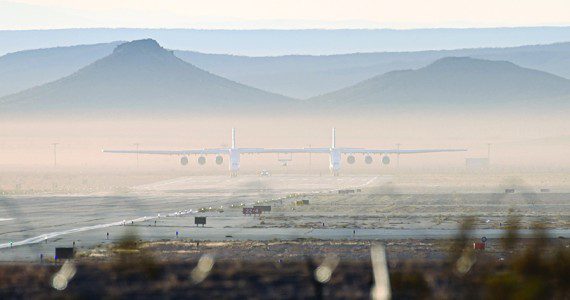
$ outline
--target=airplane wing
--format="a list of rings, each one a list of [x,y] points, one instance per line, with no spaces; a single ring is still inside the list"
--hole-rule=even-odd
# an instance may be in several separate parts
[[[359,153],[366,154],[415,154],[428,153],[451,152],[460,152],[467,151],[467,149],[413,149],[409,150],[401,149],[374,149],[352,148],[338,148],[342,153],[357,154],[361,154]]]
[[[102,152],[107,153],[130,154],[138,154],[161,155],[189,155],[196,154],[194,155],[209,154],[225,154],[229,153],[229,149],[207,149],[185,150],[177,150],[173,151],[165,150],[138,150],[140,151],[134,150],[102,150]]]
[[[229,154],[230,149],[221,148],[219,149],[206,149],[184,150],[101,150],[105,153],[132,154],[165,155],[191,155],[214,154]],[[465,149],[414,149],[410,150],[400,149],[376,149],[354,148],[337,148],[341,153],[352,154],[415,154],[426,153],[449,152],[455,152],[468,151]],[[296,153],[330,153],[331,149],[329,148],[238,148],[237,150],[242,154],[283,153],[281,154]]]
[[[248,154],[271,153],[284,154],[293,153],[329,153],[331,149],[327,148],[239,148],[239,152],[243,154]]]

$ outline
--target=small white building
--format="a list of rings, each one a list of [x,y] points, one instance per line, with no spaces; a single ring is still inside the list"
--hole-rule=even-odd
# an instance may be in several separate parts
[[[481,170],[488,169],[490,164],[489,158],[467,158],[465,159],[466,163],[466,166],[467,170]]]

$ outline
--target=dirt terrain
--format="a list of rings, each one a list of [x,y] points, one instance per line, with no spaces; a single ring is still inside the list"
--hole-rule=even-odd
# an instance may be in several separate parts
[[[309,228],[316,227],[351,228],[428,229],[453,229],[467,217],[476,217],[476,228],[487,229],[500,229],[508,225],[507,216],[516,216],[521,225],[527,228],[538,223],[549,228],[568,228],[570,224],[570,193],[518,193],[514,194],[492,193],[399,194],[365,192],[347,195],[329,194],[307,195],[295,198],[309,200],[310,205],[276,205],[272,212],[261,216],[262,227],[294,227]]]
[[[131,174],[96,172],[75,175],[71,172],[2,172],[0,177],[4,191],[1,220],[3,227],[0,272],[0,297],[4,299],[19,298],[178,298],[183,297],[212,298],[344,298],[369,299],[374,282],[371,261],[371,246],[381,243],[385,248],[393,298],[475,299],[568,298],[570,199],[569,173],[521,173],[514,177],[508,172],[489,173],[443,172],[438,174],[397,172],[392,174],[328,177],[313,175],[275,175],[268,178],[248,175],[234,179],[218,176],[190,176],[167,172]],[[54,247],[75,247],[76,255],[72,263],[54,260]],[[243,216],[242,207],[271,204],[272,210],[259,216]],[[322,282],[315,273],[321,264],[332,268],[331,276]],[[489,237],[483,251],[472,249],[484,234]],[[194,216],[207,216],[207,227],[195,227]],[[66,218],[61,218],[61,207],[66,207]],[[11,248],[8,241],[23,242]],[[51,188],[45,185],[46,180],[56,184]],[[355,192],[338,193],[347,189]]]
[[[306,298],[332,298],[369,299],[375,282],[370,257],[370,247],[375,241],[342,241],[338,242],[309,240],[261,242],[202,242],[190,241],[138,242],[130,238],[112,247],[81,252],[73,262],[45,262],[38,264],[6,264],[0,266],[0,296],[5,299],[18,298],[79,298],[84,299],[107,298],[221,298],[242,299],[246,297],[262,299],[275,298],[293,299]],[[570,296],[567,281],[570,264],[569,240],[561,239],[512,240],[508,239],[487,241],[489,246],[485,251],[473,251],[469,241],[459,238],[451,240],[390,240],[386,245],[389,286],[393,299],[475,299],[534,298],[539,295],[543,298],[564,299]],[[325,276],[319,275],[327,267]]]

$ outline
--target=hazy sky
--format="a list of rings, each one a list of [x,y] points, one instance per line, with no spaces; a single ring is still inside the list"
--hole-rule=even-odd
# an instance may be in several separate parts
[[[0,0],[0,29],[35,29],[89,27],[141,27],[164,28],[375,28],[471,27],[562,25],[570,25],[570,1],[564,0],[335,0],[159,0]]]

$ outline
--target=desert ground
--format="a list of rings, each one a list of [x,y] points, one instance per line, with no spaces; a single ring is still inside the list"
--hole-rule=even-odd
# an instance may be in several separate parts
[[[75,246],[79,252],[110,245],[130,234],[135,234],[143,241],[185,240],[208,241],[258,241],[308,239],[325,240],[362,240],[449,239],[458,235],[461,224],[470,219],[473,225],[472,238],[500,238],[507,228],[518,227],[522,236],[531,237],[534,227],[546,228],[551,238],[570,237],[570,175],[564,172],[522,173],[494,172],[393,172],[389,174],[345,175],[338,177],[315,174],[276,174],[266,177],[248,174],[234,178],[220,175],[184,176],[169,173],[116,174],[101,172],[88,172],[74,176],[64,171],[43,173],[37,172],[6,172],[2,174],[4,193],[1,199],[0,259],[4,261],[37,261],[39,257],[52,258],[56,247]],[[272,210],[259,216],[242,215],[242,208],[267,204]],[[207,216],[207,226],[197,227],[194,223],[195,216]],[[47,182],[38,178],[49,178],[55,187],[39,187]],[[339,190],[355,190],[349,194],[339,194]],[[300,200],[309,200],[309,205],[300,205]],[[507,188],[514,189],[514,193],[504,193]],[[74,189],[79,181],[82,190]]]

